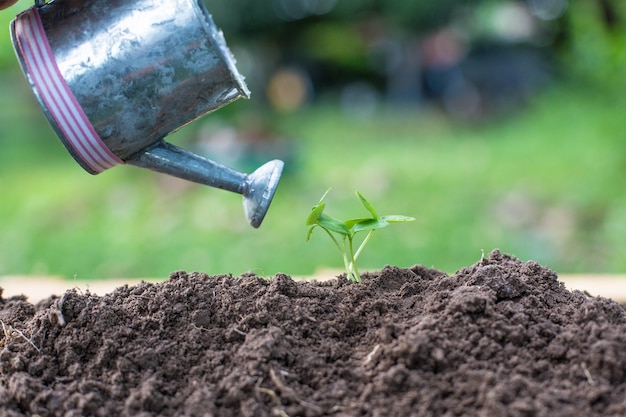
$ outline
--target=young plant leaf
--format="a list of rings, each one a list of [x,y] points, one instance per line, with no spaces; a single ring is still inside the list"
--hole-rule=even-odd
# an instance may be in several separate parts
[[[390,224],[383,218],[377,219],[369,219],[365,221],[355,224],[352,228],[353,233],[357,233],[357,232],[374,230],[378,229],[383,228]]]
[[[314,206],[311,212],[307,218],[306,221],[306,225],[312,225],[317,224],[318,221],[325,207],[325,203],[321,201],[315,206]]]
[[[378,218],[378,215],[376,211],[369,201],[358,191],[356,191],[356,193],[360,200],[363,205],[366,209],[371,214],[373,218]]]
[[[306,242],[308,242],[310,239],[312,235],[313,231],[317,225],[312,225],[308,230],[306,238]]]
[[[366,218],[358,218],[346,220],[344,223],[349,229],[351,229],[355,226],[354,225],[362,222],[374,220],[373,219],[368,217]]]
[[[344,222],[327,215],[323,213],[321,213],[317,221],[317,224],[325,229],[344,235],[349,235],[349,229]]]
[[[384,219],[388,222],[405,222],[414,221],[415,219],[414,217],[399,215],[388,215],[384,216],[381,216],[380,219]]]

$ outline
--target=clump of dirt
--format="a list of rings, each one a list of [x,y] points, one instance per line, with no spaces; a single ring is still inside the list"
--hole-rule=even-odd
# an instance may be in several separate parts
[[[74,290],[32,306],[24,297],[0,298],[0,350],[0,414],[4,416],[372,416],[626,416],[626,310],[617,302],[566,289],[555,273],[533,262],[523,262],[496,251],[477,263],[450,275],[420,266],[409,268],[386,267],[379,272],[364,274],[364,284],[350,284],[343,276],[328,282],[299,282],[281,273],[268,280],[250,274],[237,277],[175,272],[163,283],[121,287],[102,297]]]

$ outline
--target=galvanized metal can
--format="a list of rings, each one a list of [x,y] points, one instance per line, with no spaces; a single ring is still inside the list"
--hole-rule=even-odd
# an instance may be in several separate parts
[[[249,92],[222,35],[202,2],[198,0],[92,0],[88,1],[56,1],[34,7],[17,16],[11,25],[12,38],[19,61],[48,119],[71,154],[87,172],[97,173],[130,159],[136,154],[156,143],[172,132],[200,117],[241,97],[249,98]]]

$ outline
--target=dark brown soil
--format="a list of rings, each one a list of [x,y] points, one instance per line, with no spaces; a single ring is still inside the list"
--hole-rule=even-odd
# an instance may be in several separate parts
[[[626,416],[626,310],[616,302],[565,289],[555,273],[533,262],[523,262],[494,250],[490,256],[452,276],[419,265],[409,269],[390,267],[365,276],[363,284],[350,284],[343,277],[324,283],[298,282],[280,274],[268,280],[250,274],[238,277],[176,272],[164,283],[122,287],[103,297],[73,290],[34,306],[21,298],[0,299],[0,315],[4,328],[0,334],[0,416],[330,416]]]

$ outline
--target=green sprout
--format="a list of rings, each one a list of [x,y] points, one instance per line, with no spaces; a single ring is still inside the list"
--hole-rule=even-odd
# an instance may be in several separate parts
[[[365,209],[369,212],[370,217],[362,217],[347,220],[343,222],[324,213],[326,203],[323,201],[330,189],[324,194],[317,205],[315,205],[306,220],[306,225],[310,227],[307,235],[306,242],[310,240],[313,230],[318,226],[325,230],[342,255],[345,268],[349,279],[354,282],[361,282],[361,277],[357,268],[356,261],[364,248],[371,238],[375,230],[383,228],[387,226],[391,223],[400,222],[406,222],[416,220],[412,217],[396,215],[379,216],[374,208],[368,200],[357,190],[356,193]],[[356,251],[354,251],[355,242],[354,241],[355,235],[360,232],[367,232],[367,234],[361,242]],[[333,233],[340,235],[341,239],[340,241]]]

